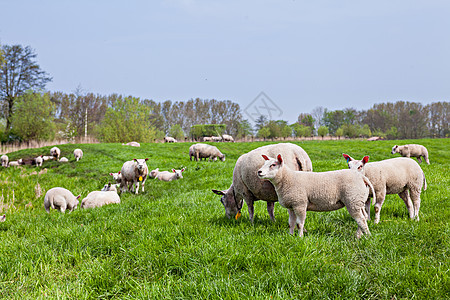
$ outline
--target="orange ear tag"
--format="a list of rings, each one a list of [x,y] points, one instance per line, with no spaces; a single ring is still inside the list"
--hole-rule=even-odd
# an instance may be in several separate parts
[[[240,216],[241,218],[241,212],[240,211],[236,214],[235,218],[237,221]]]
[[[141,175],[139,178],[139,181],[142,181],[143,179],[143,177]]]

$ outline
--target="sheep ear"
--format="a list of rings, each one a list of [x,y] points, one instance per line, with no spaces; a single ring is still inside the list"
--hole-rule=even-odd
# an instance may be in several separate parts
[[[265,155],[262,155],[262,156],[266,161],[270,159]]]
[[[113,173],[109,173],[109,175],[113,176]]]
[[[172,169],[172,172],[176,173],[176,170],[174,169]]]
[[[122,173],[120,172],[119,170],[118,174]]]
[[[281,154],[278,154],[277,159],[280,165],[281,163],[282,165],[283,160],[282,159]]]
[[[78,200],[81,196],[81,194],[77,196],[76,199]]]
[[[224,191],[220,191],[220,190],[213,189],[212,192],[218,195],[225,195]]]
[[[184,172],[185,170],[185,168],[183,168],[182,167],[181,172]]]
[[[353,160],[353,158],[352,158],[348,155],[344,153],[343,152],[343,156],[346,160],[347,162],[348,164],[348,162]]]
[[[148,158],[145,158],[145,161],[148,161]]]
[[[369,160],[369,156],[364,156],[364,158],[362,160],[363,164],[366,164]]]

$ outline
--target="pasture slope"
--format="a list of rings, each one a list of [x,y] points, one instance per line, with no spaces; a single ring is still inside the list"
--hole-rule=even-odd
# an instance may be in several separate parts
[[[267,143],[225,143],[215,144],[228,157],[225,162],[190,162],[188,154],[189,143],[163,144],[144,144],[139,148],[110,144],[61,145],[62,155],[70,158],[69,163],[45,162],[42,168],[31,167],[0,169],[0,181],[7,221],[0,224],[0,297],[6,299],[53,299],[58,298],[91,299],[115,298],[128,299],[302,299],[306,298],[375,299],[450,299],[449,265],[450,217],[449,201],[450,171],[450,139],[425,139],[401,141],[310,141],[298,143],[310,155],[315,172],[346,168],[343,151],[358,159],[369,154],[371,162],[399,156],[389,154],[393,144],[417,143],[425,145],[429,150],[431,165],[421,164],[428,182],[428,188],[422,195],[420,222],[410,221],[403,201],[396,195],[387,195],[379,225],[368,222],[372,237],[355,240],[356,225],[345,209],[326,213],[308,212],[306,222],[308,232],[304,238],[288,235],[288,212],[278,204],[275,205],[276,222],[270,222],[264,202],[255,203],[255,224],[249,222],[247,209],[244,204],[242,217],[237,220],[227,220],[218,197],[211,192],[212,188],[225,189],[231,184],[234,164],[240,155]],[[44,192],[55,186],[62,186],[83,197],[93,190],[98,190],[111,179],[108,172],[117,172],[126,160],[149,157],[149,170],[158,167],[162,170],[186,168],[183,179],[169,182],[148,179],[145,193],[137,195],[125,192],[121,197],[122,204],[62,214],[56,211],[47,214],[43,207]],[[20,151],[9,154],[11,160],[48,153],[50,147]],[[77,163],[71,153],[77,147],[84,151],[84,158]],[[47,173],[35,176],[30,173],[47,167]],[[42,195],[35,196],[36,183],[41,185]]]

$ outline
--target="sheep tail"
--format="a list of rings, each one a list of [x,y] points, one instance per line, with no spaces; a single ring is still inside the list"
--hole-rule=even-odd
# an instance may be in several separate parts
[[[369,186],[372,192],[372,205],[375,205],[376,201],[376,196],[373,185],[372,184],[369,179],[365,176],[363,176],[363,179],[366,185]]]

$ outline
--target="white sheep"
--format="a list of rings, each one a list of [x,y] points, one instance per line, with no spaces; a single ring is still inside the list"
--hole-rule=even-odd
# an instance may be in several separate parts
[[[175,138],[171,137],[164,137],[164,142],[169,143],[176,143],[177,141]]]
[[[212,136],[211,138],[213,142],[221,142],[222,141],[222,137],[220,136]]]
[[[59,160],[59,162],[63,162],[66,163],[64,162],[69,162],[68,158],[64,157],[61,157]]]
[[[121,170],[122,178],[121,187],[121,191],[123,191],[125,186],[127,186],[128,190],[131,190],[131,184],[135,190],[135,194],[138,194],[139,186],[139,182],[142,182],[142,192],[144,192],[144,188],[148,173],[148,168],[146,164],[147,158],[143,159],[134,159],[130,161],[125,162]]]
[[[54,159],[59,160],[59,158],[61,154],[61,152],[59,148],[58,147],[54,147],[50,149],[50,157],[51,155]]]
[[[371,235],[367,223],[368,216],[365,209],[365,204],[368,200],[369,190],[366,185],[371,186],[370,181],[361,174],[350,169],[324,172],[307,172],[295,171],[286,166],[280,153],[276,159],[262,155],[266,161],[262,167],[258,170],[258,176],[262,179],[267,179],[274,185],[280,205],[288,209],[289,213],[289,222],[290,234],[294,234],[295,227],[298,226],[299,232],[299,236],[303,236],[304,225],[307,211],[332,211],[337,210],[345,206],[353,219],[357,222],[358,226],[356,234],[358,239],[363,234]]]
[[[261,155],[265,153],[269,155],[274,156],[281,153],[285,159],[285,162],[291,169],[299,171],[312,171],[312,164],[308,155],[300,146],[290,143],[280,143],[278,144],[268,145],[260,147],[240,156],[235,165],[233,173],[233,181],[230,187],[226,190],[211,190],[216,194],[222,196],[220,200],[225,209],[226,217],[236,219],[240,217],[244,199],[247,205],[250,219],[253,223],[254,209],[254,202],[258,200],[262,200],[267,202],[267,210],[270,217],[274,222],[274,203],[278,201],[277,195],[273,186],[269,181],[260,179],[257,175],[258,169],[263,166],[264,160]]]
[[[230,135],[223,134],[222,137],[224,142],[235,142],[233,137]]]
[[[218,157],[221,161],[225,161],[225,155],[220,152],[216,146],[209,145],[207,144],[198,143],[193,145],[192,145],[189,150],[190,159],[191,159],[193,155],[195,161],[201,160],[203,158],[209,158],[209,161],[216,161]]]
[[[109,175],[113,176],[114,181],[115,179],[116,184],[117,184],[121,185],[122,181],[122,176],[120,171],[116,173],[109,173]]]
[[[36,166],[42,166],[44,160],[43,159],[43,155],[36,157],[35,160]]]
[[[120,203],[120,198],[116,191],[94,191],[90,193],[82,200],[81,204],[81,208],[92,208],[99,207],[110,204],[115,204]]]
[[[156,178],[156,177],[159,172],[159,168],[157,168],[149,172],[149,177],[152,178]]]
[[[3,154],[0,158],[2,167],[8,167],[9,158],[8,157],[6,154]]]
[[[76,198],[69,190],[60,187],[56,187],[49,190],[46,194],[44,200],[44,208],[49,214],[50,208],[60,210],[60,212],[64,213],[66,209],[70,211],[76,209],[79,202],[78,200],[81,196],[79,194]]]
[[[43,160],[46,161],[54,158],[51,156],[44,156],[46,155],[42,156]]]
[[[23,160],[21,159],[20,159],[16,161],[9,161],[8,166],[9,167],[14,166],[12,167],[16,167],[19,166],[23,164]]]
[[[410,218],[419,220],[420,198],[422,187],[426,190],[426,180],[423,172],[418,163],[410,159],[401,157],[375,162],[368,163],[368,155],[361,160],[356,160],[346,154],[342,154],[348,163],[349,169],[356,170],[360,172],[368,178],[373,185],[377,200],[374,206],[375,214],[375,224],[379,223],[380,219],[380,214],[383,203],[387,194],[398,194],[405,204],[408,210]]]
[[[103,188],[102,187],[101,191],[113,191],[117,193],[118,192],[117,188],[117,184],[113,184],[109,183],[107,184],[105,184]]]
[[[421,157],[425,158],[425,163],[430,164],[428,156],[428,150],[423,145],[415,144],[408,144],[406,145],[401,146],[395,145],[392,149],[391,154],[399,153],[404,157],[416,157],[419,163],[423,162],[422,161]]]
[[[78,161],[81,159],[82,159],[83,155],[83,151],[80,149],[75,149],[73,153],[74,156],[77,162]]]
[[[122,143],[122,145],[124,145],[136,147],[140,147],[140,143],[136,142],[132,141],[134,142],[125,143],[127,144]]]
[[[155,178],[156,178],[162,181],[171,181],[183,178],[182,173],[183,171],[184,173],[185,169],[184,167],[183,169],[179,170],[172,169],[172,172],[167,171],[157,172]]]
[[[5,222],[6,220],[6,216],[4,213],[4,215],[0,217],[0,222]]]
[[[213,141],[212,138],[213,137],[203,137],[202,140],[204,142],[209,142]]]

